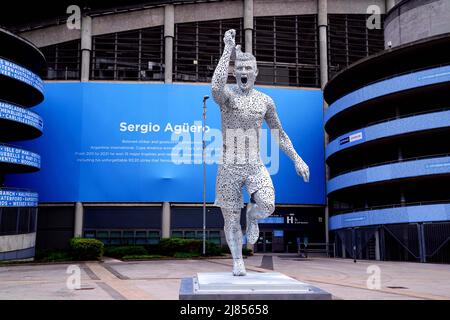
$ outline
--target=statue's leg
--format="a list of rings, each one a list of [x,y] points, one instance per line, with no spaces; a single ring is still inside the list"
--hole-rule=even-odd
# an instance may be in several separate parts
[[[233,260],[233,276],[242,276],[246,275],[246,272],[242,256],[242,232],[240,223],[240,219],[241,211],[237,210],[222,208],[222,212],[224,219],[224,231],[225,235]]]
[[[274,212],[275,208],[275,195],[273,187],[264,187],[252,194],[252,197],[255,203],[250,203],[247,208],[247,232],[246,230],[247,241],[252,244],[256,243],[259,237],[258,219],[262,219],[268,217]]]

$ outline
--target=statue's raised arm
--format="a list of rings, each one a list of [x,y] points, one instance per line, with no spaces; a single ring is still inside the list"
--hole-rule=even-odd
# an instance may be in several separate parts
[[[224,43],[225,45],[223,53],[214,72],[212,80],[212,95],[216,103],[223,108],[229,96],[228,89],[226,86],[226,84],[228,77],[228,70],[231,58],[235,50],[235,38],[236,32],[234,29],[230,29],[225,33],[224,38]]]

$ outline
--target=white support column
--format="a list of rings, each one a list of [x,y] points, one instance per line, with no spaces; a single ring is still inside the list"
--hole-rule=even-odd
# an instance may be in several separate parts
[[[253,0],[244,0],[244,20],[245,42],[245,52],[252,53],[252,48],[253,28],[253,17],[254,19],[253,10]]]
[[[327,4],[327,0],[318,0],[318,21],[319,35],[320,57],[320,67],[321,85],[322,90],[328,81],[328,52],[327,39],[328,17]]]
[[[165,66],[165,74],[164,79],[165,83],[172,83],[173,65],[173,49],[174,27],[174,5],[166,5],[164,8],[164,30],[165,52],[165,58],[164,62]]]
[[[170,237],[171,213],[170,203],[168,202],[164,202],[162,208],[162,217],[161,234],[161,238],[168,238]]]
[[[90,68],[90,64],[92,45],[92,18],[88,16],[83,16],[81,22],[81,50],[82,54],[81,61],[81,82],[85,82],[89,81]]]
[[[342,258],[346,258],[346,248],[345,243],[346,242],[342,241]]]
[[[378,229],[375,233],[375,260],[379,261],[381,260],[380,255],[380,242],[379,231]]]
[[[327,0],[317,0],[318,12],[318,27],[319,31],[320,67],[320,72],[321,88],[323,89],[328,81],[328,46],[327,37],[328,19]],[[327,245],[329,242],[329,233],[328,229],[329,225],[329,212],[328,197],[327,202],[325,210],[325,238]],[[328,143],[328,136],[325,131],[325,142],[324,140],[325,148]],[[326,182],[329,178],[329,169],[326,165]],[[328,106],[324,100],[323,105],[324,112]]]
[[[82,237],[83,235],[83,226],[84,212],[84,208],[82,203],[81,202],[77,202],[75,206],[74,233],[74,237]]]

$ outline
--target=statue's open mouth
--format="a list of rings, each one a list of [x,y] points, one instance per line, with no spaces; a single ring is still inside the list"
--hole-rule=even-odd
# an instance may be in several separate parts
[[[242,84],[246,84],[248,79],[247,76],[241,76],[241,82]]]

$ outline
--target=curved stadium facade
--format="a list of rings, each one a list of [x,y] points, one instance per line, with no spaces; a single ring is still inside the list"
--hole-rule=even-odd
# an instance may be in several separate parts
[[[184,108],[187,117],[200,105],[195,99],[207,94],[213,72],[223,49],[222,33],[231,28],[237,29],[236,42],[256,56],[260,73],[256,85],[267,91],[279,105],[280,117],[295,143],[314,166],[311,184],[305,190],[290,178],[290,163],[281,162],[286,174],[274,179],[278,200],[274,218],[261,223],[260,239],[253,249],[257,252],[296,252],[299,242],[328,243],[330,249],[335,242],[336,256],[383,260],[448,261],[449,209],[445,201],[449,199],[448,191],[438,185],[446,182],[447,115],[444,102],[448,101],[448,39],[445,24],[430,24],[429,38],[423,39],[423,30],[409,36],[410,26],[400,30],[402,20],[417,9],[449,12],[435,9],[449,1],[325,0],[154,1],[131,5],[83,8],[80,29],[68,29],[64,10],[48,19],[20,26],[16,22],[6,26],[15,33],[34,43],[44,53],[48,68],[43,76],[47,92],[42,115],[48,125],[48,137],[60,129],[67,141],[58,148],[58,158],[43,161],[42,174],[53,178],[41,192],[37,225],[36,249],[61,248],[74,236],[96,237],[107,244],[151,244],[163,237],[202,238],[201,198],[189,195],[192,188],[161,167],[154,185],[145,185],[130,195],[146,189],[147,198],[128,197],[124,186],[120,194],[108,187],[126,185],[126,173],[114,171],[119,180],[111,182],[107,173],[95,180],[97,172],[81,165],[70,165],[69,153],[82,150],[83,141],[102,134],[74,133],[83,131],[73,124],[103,119],[116,112],[116,104],[125,104],[130,108],[117,114],[130,114],[142,104],[142,110],[136,121],[163,114],[155,108],[147,110],[145,100],[168,108],[175,104],[193,106]],[[225,245],[220,211],[208,201],[207,239]],[[77,187],[69,174],[79,172],[83,179],[91,178],[90,185]],[[60,142],[59,134],[49,146],[44,134],[40,149],[50,150]],[[101,198],[88,193],[94,187],[109,191]],[[11,184],[27,185],[26,177],[11,177]],[[368,28],[373,12],[381,27]],[[173,197],[159,196],[162,191],[184,193]],[[324,126],[330,143],[323,150]],[[100,121],[96,123],[108,136],[109,128]],[[329,106],[324,112],[322,106],[322,92]],[[326,183],[324,151],[330,177]],[[71,150],[70,145],[80,145],[80,150]],[[199,180],[189,175],[189,182]]]
[[[40,77],[45,69],[45,59],[41,52],[30,43],[1,28],[0,31],[0,125],[0,260],[20,260],[33,258],[35,253],[36,228],[38,200],[38,193],[31,190],[15,188],[5,183],[5,174],[19,174],[35,172],[40,169],[40,155],[22,147],[11,144],[12,142],[37,138],[42,135],[43,127],[43,120],[39,115],[29,109],[43,101],[43,82]]]
[[[334,234],[339,256],[372,259],[441,262],[448,262],[450,226],[450,192],[449,186],[450,172],[450,112],[447,107],[450,96],[450,43],[449,28],[450,3],[446,1],[403,1],[390,11],[385,20],[385,38],[387,50],[358,62],[336,75],[327,85],[324,92],[329,107],[325,114],[325,127],[330,141],[326,148],[326,160],[331,172],[327,187],[330,206],[330,229]],[[411,27],[412,23],[428,30]]]

